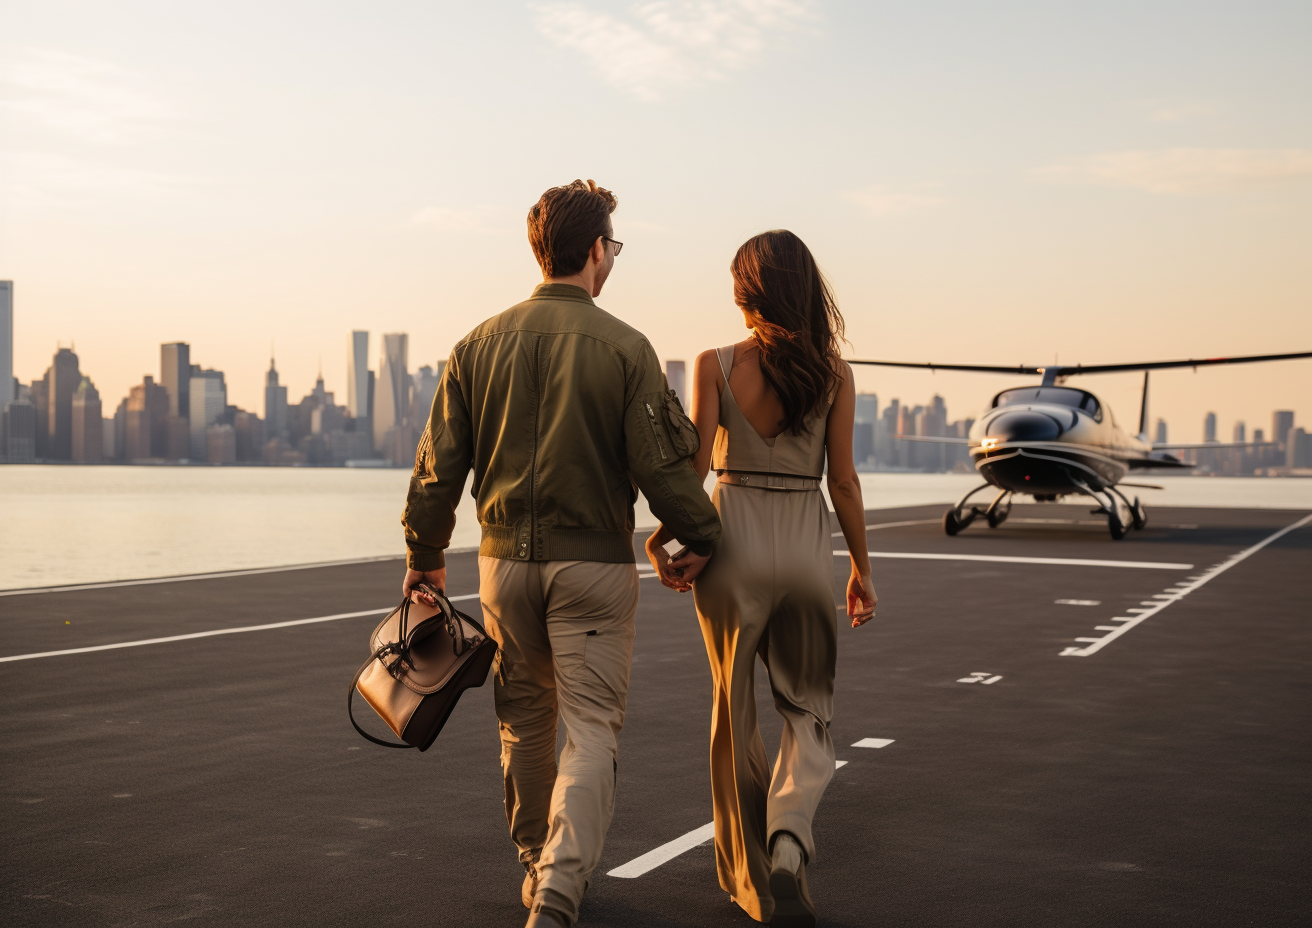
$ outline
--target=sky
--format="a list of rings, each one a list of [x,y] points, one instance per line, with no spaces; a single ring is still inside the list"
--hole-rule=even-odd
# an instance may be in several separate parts
[[[411,369],[438,361],[476,323],[527,297],[540,277],[526,241],[524,214],[547,186],[593,177],[620,198],[613,229],[625,248],[598,304],[645,332],[662,358],[684,358],[745,337],[727,267],[739,243],[766,228],[790,228],[807,242],[831,281],[847,323],[848,357],[967,363],[1103,363],[1312,350],[1312,6],[1304,2],[894,3],[803,0],[440,3],[0,1],[0,278],[15,281],[15,375],[40,378],[57,346],[73,344],[109,411],[143,374],[158,375],[160,342],[189,341],[193,362],[226,371],[230,402],[260,412],[271,347],[293,402],[309,391],[318,369],[344,402],[347,332],[367,328],[376,360],[383,332],[409,332]],[[1153,375],[1152,414],[1168,419],[1173,441],[1199,441],[1206,412],[1216,411],[1225,438],[1238,418],[1267,429],[1273,408],[1295,409],[1299,424],[1312,430],[1312,360]],[[858,368],[858,387],[916,405],[943,394],[952,419],[975,415],[1015,377]],[[1080,379],[1136,427],[1138,374]]]

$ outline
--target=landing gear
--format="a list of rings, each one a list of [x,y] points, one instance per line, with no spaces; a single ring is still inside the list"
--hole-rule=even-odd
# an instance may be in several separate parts
[[[946,534],[950,536],[955,536],[975,519],[976,511],[973,509],[962,512],[956,509],[946,511],[943,517],[943,527]]]
[[[1080,480],[1072,478],[1072,482],[1084,493],[1100,503],[1099,508],[1092,510],[1092,514],[1103,514],[1107,516],[1109,532],[1113,540],[1122,540],[1131,528],[1138,530],[1143,528],[1147,523],[1147,514],[1137,496],[1132,504],[1115,486],[1109,485],[1097,490]]]
[[[972,523],[978,516],[983,515],[990,526],[995,528],[1003,523],[1009,514],[1011,491],[1002,490],[987,507],[969,503],[970,499],[979,492],[994,486],[987,483],[972,490],[954,507],[945,513],[943,519],[943,528],[947,535],[954,536]]]
[[[996,498],[985,514],[987,522],[990,528],[996,529],[1005,521],[1009,515],[1011,507],[1011,494],[1007,491]]]
[[[1108,490],[1122,501],[1128,511],[1131,524],[1135,530],[1141,530],[1147,525],[1147,515],[1144,507],[1136,495],[1132,504],[1119,489],[1110,486]]]

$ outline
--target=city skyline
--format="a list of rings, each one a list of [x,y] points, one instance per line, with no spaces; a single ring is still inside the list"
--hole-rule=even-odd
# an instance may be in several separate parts
[[[158,376],[146,374],[105,418],[102,396],[71,346],[58,348],[42,378],[10,382],[19,401],[0,407],[0,462],[25,463],[32,459],[80,463],[143,462],[343,465],[375,460],[405,467],[411,461],[447,361],[409,371],[409,333],[380,333],[378,371],[367,367],[371,336],[367,330],[352,329],[347,338],[346,401],[337,405],[336,392],[327,389],[321,362],[312,389],[293,406],[272,354],[264,378],[263,406],[251,411],[231,402],[226,372],[192,363],[189,342],[160,343]],[[904,404],[895,396],[881,408],[877,392],[859,391],[855,403],[854,457],[860,470],[969,471],[972,466],[964,446],[927,445],[897,441],[898,436],[967,437],[975,420],[972,414],[950,422],[946,400],[936,392],[928,404]],[[1249,416],[1230,423],[1231,440],[1251,447],[1182,452],[1203,473],[1272,475],[1312,467],[1312,445],[1294,410],[1275,409],[1269,430]],[[685,359],[665,360],[666,381],[687,405]],[[1149,440],[1163,445],[1169,438],[1169,423],[1151,409],[1146,428]],[[1221,419],[1209,410],[1201,421],[1204,442],[1220,442]],[[0,357],[10,349],[0,341]]]

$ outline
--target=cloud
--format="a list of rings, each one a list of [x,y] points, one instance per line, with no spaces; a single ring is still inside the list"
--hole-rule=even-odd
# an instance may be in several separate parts
[[[846,194],[846,198],[863,207],[874,216],[885,216],[902,214],[939,207],[949,201],[945,198],[931,192],[940,186],[935,183],[924,183],[908,186],[872,185]]]
[[[103,145],[131,145],[151,140],[164,133],[177,114],[158,97],[134,85],[138,82],[131,72],[112,63],[50,49],[25,49],[16,54],[0,78],[0,108],[28,125],[78,141]]]
[[[433,206],[428,206],[420,209],[413,214],[410,221],[411,225],[430,227],[443,232],[466,232],[481,233],[505,230],[506,224],[496,210],[488,206],[481,206],[470,208],[456,208]]]
[[[723,77],[725,73],[745,67],[765,49],[767,33],[799,27],[814,18],[814,0],[660,0],[632,5],[628,15],[615,15],[572,2],[545,3],[535,6],[538,31],[557,46],[584,54],[605,81],[646,100],[658,100],[666,88],[692,85]]]
[[[1168,105],[1153,105],[1148,114],[1149,119],[1154,122],[1163,123],[1177,123],[1205,117],[1215,113],[1215,109],[1212,105],[1195,103],[1196,104]]]
[[[1039,169],[1038,175],[1051,181],[1125,187],[1161,194],[1196,194],[1235,189],[1303,178],[1312,177],[1312,149],[1222,149],[1176,148],[1172,149],[1107,152]]]
[[[94,197],[109,196],[127,197],[136,200],[143,196],[174,194],[201,189],[210,182],[202,178],[109,164],[94,160],[47,152],[21,151],[9,153],[6,186],[15,196],[53,206],[67,205]]]

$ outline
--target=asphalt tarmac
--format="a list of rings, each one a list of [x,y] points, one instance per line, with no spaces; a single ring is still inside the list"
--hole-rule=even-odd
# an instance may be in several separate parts
[[[1305,512],[1156,508],[1148,528],[1116,543],[1085,506],[1017,506],[1003,527],[973,526],[954,539],[940,532],[941,506],[871,512],[871,545],[874,573],[881,599],[878,618],[860,631],[841,626],[834,740],[841,761],[814,823],[818,854],[808,873],[822,926],[1307,925],[1312,898],[1312,522],[1287,532],[1240,560],[1231,559],[1308,516]],[[384,750],[359,739],[345,719],[344,694],[381,612],[399,600],[400,560],[172,582],[0,597],[0,658],[378,610],[374,615],[0,663],[0,923],[9,926],[522,926],[519,866],[505,830],[491,687],[469,692],[434,748],[424,754]],[[710,679],[691,600],[644,579],[628,717],[622,740],[615,819],[582,911],[581,926],[752,926],[718,887],[710,844],[701,844],[632,879],[606,874],[712,820],[707,768]],[[451,557],[451,595],[477,592],[475,555]],[[763,680],[758,681],[768,748],[779,731]],[[835,601],[839,603],[847,562],[835,556]],[[908,553],[1016,560],[921,559]],[[883,747],[849,747],[865,738],[892,740]]]

